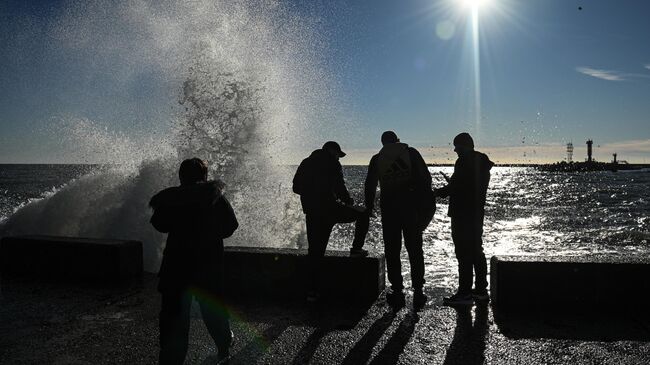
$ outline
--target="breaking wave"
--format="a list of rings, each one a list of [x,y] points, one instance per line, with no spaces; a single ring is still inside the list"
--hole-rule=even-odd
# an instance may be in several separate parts
[[[304,244],[304,229],[299,202],[291,192],[290,181],[294,171],[282,160],[296,145],[307,144],[325,105],[334,105],[328,74],[319,62],[319,56],[327,47],[318,36],[316,22],[275,1],[223,1],[164,2],[134,1],[117,7],[112,2],[87,4],[74,2],[51,27],[52,37],[73,52],[88,53],[88,59],[107,57],[118,58],[123,66],[115,77],[131,77],[141,69],[156,69],[179,98],[169,106],[170,114],[147,132],[123,134],[111,131],[85,118],[58,118],[52,122],[61,142],[73,146],[77,160],[104,164],[92,172],[69,182],[64,186],[20,207],[2,223],[0,234],[38,234],[135,239],[143,241],[145,271],[157,271],[165,237],[150,226],[148,200],[158,190],[177,183],[177,169],[182,159],[196,156],[208,161],[211,177],[224,179],[226,190],[240,221],[240,228],[226,244],[256,246],[294,246]]]

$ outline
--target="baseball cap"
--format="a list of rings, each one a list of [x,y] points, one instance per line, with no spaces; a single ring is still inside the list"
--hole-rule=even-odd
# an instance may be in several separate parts
[[[342,151],[340,146],[337,142],[333,141],[328,141],[323,145],[322,149],[327,150],[332,150],[338,153],[338,156],[341,158],[347,155]]]

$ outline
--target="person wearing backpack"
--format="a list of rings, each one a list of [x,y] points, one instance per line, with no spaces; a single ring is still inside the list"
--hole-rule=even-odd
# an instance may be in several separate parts
[[[388,305],[400,309],[405,303],[404,288],[401,270],[401,260],[400,255],[403,235],[410,263],[413,292],[413,305],[416,310],[423,307],[427,299],[423,292],[424,281],[424,266],[422,233],[429,223],[435,210],[435,201],[431,189],[431,176],[421,155],[416,149],[400,142],[394,131],[386,131],[381,135],[382,149],[371,158],[365,183],[365,203],[369,212],[373,210],[377,185],[380,185],[380,208],[388,279],[391,285],[391,292],[387,294]]]
[[[224,184],[220,181],[207,181],[207,165],[197,157],[182,161],[179,171],[180,185],[162,190],[151,198],[149,205],[154,211],[150,221],[156,230],[168,234],[160,269],[158,290],[162,296],[159,320],[160,332],[159,364],[183,364],[187,352],[190,314],[192,299],[197,300],[206,326],[217,347],[219,361],[227,359],[232,341],[228,310],[224,304],[223,289],[224,245],[223,239],[231,236],[238,227],[238,223],[231,205],[223,194]]]
[[[362,248],[369,228],[369,216],[364,209],[353,206],[354,202],[346,188],[339,159],[346,155],[337,142],[327,141],[322,148],[314,151],[306,158],[299,165],[293,179],[293,192],[300,195],[302,209],[306,217],[306,223],[308,246],[308,257],[310,274],[307,300],[311,302],[317,301],[320,296],[319,292],[323,259],[332,229],[336,223],[348,223],[355,222],[355,234],[350,253],[351,257],[364,257],[368,255],[368,251]]]

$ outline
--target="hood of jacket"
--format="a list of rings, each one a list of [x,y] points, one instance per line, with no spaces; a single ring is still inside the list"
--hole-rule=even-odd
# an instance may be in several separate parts
[[[223,191],[225,184],[220,180],[214,180],[216,181],[201,182],[184,186],[171,187],[161,191],[152,197],[149,203],[150,208],[156,209],[163,206],[168,207],[193,206],[207,205],[216,203],[223,195]]]
[[[491,161],[486,154],[477,151],[473,151],[471,157],[478,161],[480,165],[479,165],[482,170],[485,171],[489,171],[494,166],[494,162]]]
[[[380,156],[384,156],[388,159],[394,159],[408,151],[408,145],[405,143],[398,142],[396,143],[389,143],[383,146],[379,153]]]
[[[317,149],[312,152],[308,158],[313,159],[317,161],[322,162],[336,163],[337,161],[330,153],[325,150],[321,149]]]

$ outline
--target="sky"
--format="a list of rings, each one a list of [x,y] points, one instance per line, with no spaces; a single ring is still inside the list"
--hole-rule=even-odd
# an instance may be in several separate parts
[[[475,139],[476,148],[500,163],[545,163],[566,159],[566,143],[574,142],[574,161],[586,158],[586,139],[593,139],[595,159],[608,162],[616,151],[619,160],[650,164],[650,21],[650,2],[643,0],[484,0],[473,23],[473,9],[459,0],[351,1],[279,1],[289,15],[282,20],[300,19],[314,46],[287,53],[295,59],[297,52],[321,69],[331,93],[325,98],[316,95],[297,109],[318,109],[324,104],[336,104],[317,115],[309,134],[285,160],[292,163],[327,140],[338,140],[348,154],[343,163],[364,165],[381,146],[378,138],[384,130],[395,130],[403,142],[418,148],[427,162],[452,163],[455,157],[450,144],[456,134],[468,131]],[[87,155],[95,148],[98,154],[111,154],[116,140],[136,147],[165,133],[170,118],[178,111],[179,77],[172,77],[174,58],[165,46],[149,47],[138,27],[145,22],[150,30],[162,25],[150,21],[144,1],[122,2],[119,7],[108,1],[92,5],[71,1],[5,1],[0,4],[0,163],[93,162]],[[162,2],[177,10],[169,14],[183,18],[187,5],[179,10],[168,2]],[[166,29],[159,32],[167,39],[183,32]],[[309,82],[310,77],[299,78],[302,68],[292,70],[301,83]],[[280,48],[291,41],[281,37],[273,46]],[[168,40],[159,44],[178,44]]]

